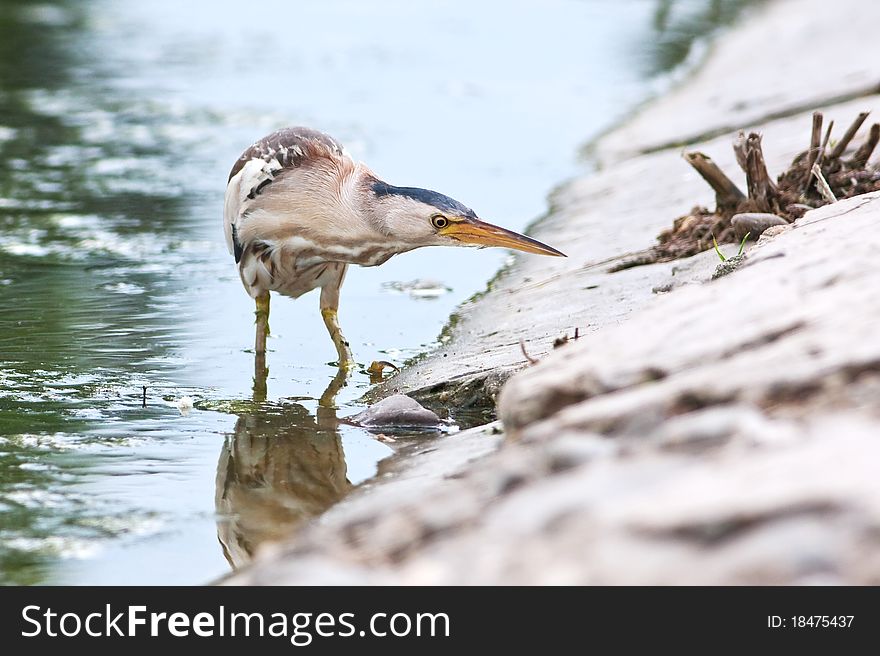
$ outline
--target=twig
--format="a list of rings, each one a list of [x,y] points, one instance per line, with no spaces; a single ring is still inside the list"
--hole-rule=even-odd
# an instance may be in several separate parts
[[[701,176],[712,188],[716,194],[716,203],[719,209],[726,208],[735,209],[741,200],[745,199],[745,195],[708,156],[699,152],[685,152],[683,157]]]
[[[745,133],[741,130],[740,130],[733,144],[734,153],[738,164],[743,172],[747,172],[747,160],[746,147],[747,139]]]
[[[861,112],[856,118],[844,134],[840,141],[835,146],[829,155],[829,159],[836,159],[840,157],[868,116],[870,112]]]
[[[831,133],[834,125],[834,120],[830,121],[826,130],[825,136],[820,147],[819,153],[815,164],[821,168],[822,164],[824,160],[827,146],[829,142]]]
[[[868,138],[856,152],[850,161],[851,166],[855,168],[864,168],[880,140],[880,124],[875,123],[871,126]]]
[[[526,360],[531,364],[537,364],[540,360],[529,355],[526,349],[524,340],[521,338],[519,341],[522,353]]]
[[[755,202],[758,212],[774,212],[774,202],[778,196],[778,188],[771,178],[767,170],[762,148],[761,135],[757,133],[750,133],[746,141],[745,149],[747,162],[746,173],[749,197]]]
[[[816,177],[816,189],[825,200],[830,203],[837,202],[837,199],[825,178],[818,163],[813,165],[812,170],[812,175]]]
[[[822,128],[823,116],[821,112],[815,111],[812,115],[812,128],[810,146],[806,163],[807,175],[803,185],[804,191],[808,190],[812,177],[812,167],[818,158]]]

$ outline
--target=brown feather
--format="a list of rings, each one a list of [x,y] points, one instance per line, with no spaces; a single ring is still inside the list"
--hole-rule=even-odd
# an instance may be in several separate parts
[[[262,159],[268,163],[274,158],[283,169],[298,167],[306,160],[319,157],[338,157],[343,155],[343,147],[333,138],[319,131],[305,127],[291,127],[279,130],[270,134],[251,145],[234,164],[229,175],[229,181],[252,159]]]

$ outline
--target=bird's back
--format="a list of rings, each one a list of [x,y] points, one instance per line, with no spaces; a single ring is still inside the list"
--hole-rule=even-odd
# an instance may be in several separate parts
[[[296,167],[306,160],[325,156],[344,157],[345,153],[343,146],[329,135],[307,127],[288,127],[276,131],[259,140],[246,149],[232,167],[228,180],[229,182],[252,160],[262,160],[265,164],[274,167],[276,163],[280,169]]]
[[[333,205],[339,201],[333,186],[354,163],[337,141],[324,133],[305,127],[294,127],[279,130],[257,141],[242,153],[230,171],[224,204],[224,229],[229,250],[235,257],[245,287],[253,298],[264,291],[273,290],[296,297],[322,284],[323,267],[328,261],[309,238],[315,224],[333,213]]]

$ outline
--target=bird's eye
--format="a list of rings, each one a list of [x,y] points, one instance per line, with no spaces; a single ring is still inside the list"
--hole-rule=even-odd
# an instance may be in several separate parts
[[[439,215],[434,215],[431,219],[432,224],[436,229],[440,229],[444,228],[449,224],[449,220],[445,216],[437,214]]]

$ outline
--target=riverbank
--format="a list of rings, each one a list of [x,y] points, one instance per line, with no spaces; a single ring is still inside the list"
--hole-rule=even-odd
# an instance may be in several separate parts
[[[697,204],[714,206],[712,190],[680,158],[681,143],[706,153],[726,172],[736,171],[731,132],[743,127],[763,132],[768,167],[774,176],[808,145],[811,111],[819,107],[841,127],[861,111],[880,113],[880,45],[870,32],[880,9],[847,0],[835,4],[834,16],[860,16],[853,24],[825,16],[822,2],[782,0],[769,4],[719,40],[695,76],[595,145],[599,173],[572,181],[553,195],[551,213],[532,233],[568,253],[568,259],[519,258],[495,279],[487,293],[463,305],[439,349],[392,379],[377,394],[403,391],[435,407],[484,408],[498,402],[499,423],[458,434],[393,464],[394,473],[359,489],[291,542],[278,546],[227,580],[231,583],[878,583],[880,568],[875,557],[880,506],[880,487],[871,465],[877,452],[880,327],[880,272],[873,261],[880,243],[880,194],[868,195],[809,212],[788,229],[747,249],[746,265],[719,280],[710,280],[719,258],[711,251],[683,260],[608,273],[609,261],[650,246],[659,232]]]

